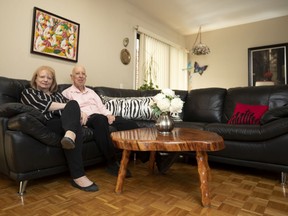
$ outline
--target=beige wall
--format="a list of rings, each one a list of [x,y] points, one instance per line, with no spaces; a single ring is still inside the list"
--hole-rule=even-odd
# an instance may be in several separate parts
[[[134,59],[134,26],[138,25],[175,43],[185,46],[190,49],[195,39],[195,35],[185,37],[180,35],[128,4],[123,0],[53,0],[49,1],[43,0],[0,0],[0,18],[1,30],[0,39],[1,43],[0,56],[0,76],[5,76],[15,78],[29,79],[37,66],[45,64],[56,68],[58,83],[66,83],[70,82],[69,74],[75,63],[38,55],[30,53],[33,7],[35,6],[71,20],[80,23],[79,64],[85,65],[88,73],[88,85],[107,86],[129,88],[133,88],[133,76],[134,60],[128,66],[121,63],[119,54],[123,46],[122,41],[126,36],[131,40],[127,48]],[[201,40],[211,48],[211,55],[196,57],[192,55],[192,61],[198,61],[200,65],[209,64],[208,68],[202,76],[196,73],[193,77],[193,88],[247,86],[248,82],[248,62],[247,49],[251,47],[288,42],[288,16],[280,18],[203,33]]]
[[[134,48],[134,26],[139,25],[162,36],[164,36],[175,43],[184,45],[184,37],[178,34],[137,10],[123,0],[52,0],[48,1],[44,0],[0,0],[0,18],[1,30],[0,39],[1,43],[0,56],[0,76],[5,76],[13,78],[30,79],[37,66],[44,65],[50,65],[56,70],[58,83],[70,83],[69,75],[71,70],[75,63],[49,57],[32,54],[30,53],[33,7],[35,6],[73,21],[80,23],[79,64],[85,65],[88,73],[88,85],[109,86],[114,87],[133,88],[133,61],[128,65],[123,65],[120,60],[120,52],[124,47],[122,42],[125,37],[129,38],[130,42],[127,48],[134,55],[133,46]]]
[[[201,65],[207,64],[208,66],[207,70],[201,76],[198,74],[194,74],[192,80],[192,89],[210,87],[223,87],[225,88],[241,86],[248,86],[248,48],[282,43],[288,43],[288,30],[287,26],[288,22],[288,16],[284,17],[243,25],[207,32],[202,33],[202,42],[208,45],[211,50],[211,54],[204,56],[189,56],[193,63],[196,61]],[[186,44],[187,48],[191,49],[197,35],[191,35],[186,37]],[[205,30],[205,26],[203,26],[201,30]]]

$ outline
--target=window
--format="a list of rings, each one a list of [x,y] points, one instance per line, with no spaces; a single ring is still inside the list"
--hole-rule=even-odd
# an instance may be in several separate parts
[[[148,85],[151,82],[160,89],[165,88],[187,90],[187,71],[182,69],[187,68],[187,59],[188,55],[186,50],[176,47],[141,32],[137,32],[136,61],[135,84],[137,90],[146,81]]]

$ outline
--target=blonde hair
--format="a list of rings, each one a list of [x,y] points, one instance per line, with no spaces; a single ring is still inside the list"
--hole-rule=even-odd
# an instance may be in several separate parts
[[[45,70],[50,72],[52,76],[52,84],[49,90],[52,93],[57,92],[58,88],[57,82],[56,80],[55,71],[52,67],[46,66],[41,66],[37,68],[33,74],[32,78],[30,82],[31,87],[35,89],[37,89],[36,79],[39,72]]]

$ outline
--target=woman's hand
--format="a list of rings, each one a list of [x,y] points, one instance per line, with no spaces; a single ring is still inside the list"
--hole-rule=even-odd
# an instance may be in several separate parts
[[[86,113],[82,112],[81,113],[81,125],[86,125],[88,119],[88,115]]]
[[[115,120],[115,116],[113,115],[107,115],[109,125],[110,124],[112,124]]]
[[[66,104],[67,103],[52,102],[48,110],[49,111],[61,110],[65,108]]]

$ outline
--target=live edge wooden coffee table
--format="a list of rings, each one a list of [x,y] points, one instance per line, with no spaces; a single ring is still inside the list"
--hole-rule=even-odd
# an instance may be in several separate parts
[[[210,169],[208,163],[207,151],[217,151],[224,148],[224,142],[222,137],[215,133],[211,132],[187,128],[174,128],[170,134],[166,135],[161,134],[154,128],[141,128],[132,130],[113,132],[112,131],[111,136],[115,146],[120,149],[123,149],[122,157],[115,190],[116,193],[121,193],[123,190],[123,186],[130,154],[131,151],[151,151],[149,165],[151,173],[153,172],[155,164],[155,152],[158,151],[184,152],[189,151],[196,151],[196,156],[198,167],[198,171],[200,179],[200,187],[202,198],[202,205],[206,207],[210,206],[210,200],[208,182],[210,179]]]

